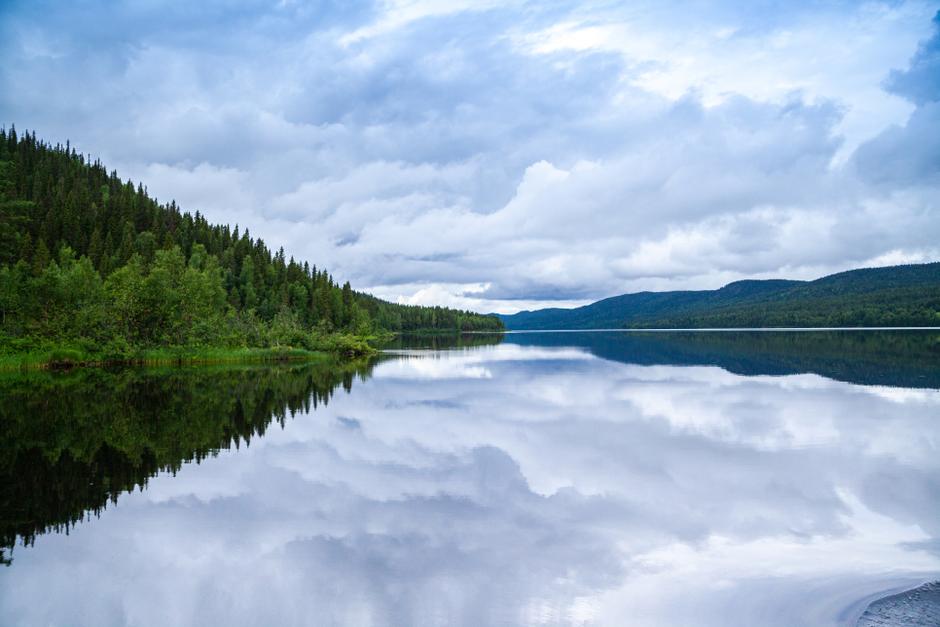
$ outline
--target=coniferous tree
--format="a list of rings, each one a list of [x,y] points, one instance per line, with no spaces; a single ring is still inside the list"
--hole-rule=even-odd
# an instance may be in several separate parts
[[[47,266],[50,260],[50,253],[44,239],[40,238],[39,240],[32,258],[32,272],[34,276],[39,276]]]

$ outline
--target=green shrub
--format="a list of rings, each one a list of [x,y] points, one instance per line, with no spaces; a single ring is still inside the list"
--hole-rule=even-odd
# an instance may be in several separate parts
[[[62,367],[71,367],[82,363],[87,360],[81,351],[69,348],[58,348],[51,351],[48,356],[47,361],[48,365],[53,368]]]

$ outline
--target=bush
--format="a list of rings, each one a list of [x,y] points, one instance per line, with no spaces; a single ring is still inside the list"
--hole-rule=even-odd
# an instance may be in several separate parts
[[[132,358],[134,354],[134,350],[123,336],[117,336],[109,340],[100,350],[102,361],[126,361]]]
[[[80,364],[86,360],[84,354],[80,351],[69,348],[58,348],[50,351],[47,361],[50,368],[69,368]]]

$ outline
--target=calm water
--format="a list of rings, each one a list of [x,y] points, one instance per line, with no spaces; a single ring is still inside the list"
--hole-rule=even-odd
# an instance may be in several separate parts
[[[401,343],[375,363],[346,366],[207,368],[0,376],[0,539],[8,566],[0,568],[1,625],[693,625],[852,625],[871,599],[940,577],[940,333],[857,333],[531,334]]]

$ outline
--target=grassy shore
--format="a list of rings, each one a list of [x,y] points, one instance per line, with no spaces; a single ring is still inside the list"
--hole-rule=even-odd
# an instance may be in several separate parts
[[[195,348],[174,347],[166,348],[144,349],[129,355],[111,356],[87,353],[79,350],[63,348],[0,355],[0,370],[29,369],[66,369],[76,367],[97,367],[113,365],[168,365],[277,362],[324,359],[330,357],[328,352],[281,347],[271,348]]]
[[[324,335],[313,345],[308,348],[286,346],[264,347],[193,347],[183,346],[124,348],[120,350],[65,344],[47,344],[14,350],[9,347],[0,347],[0,370],[49,369],[67,369],[77,367],[97,367],[117,365],[144,365],[148,366],[241,363],[270,363],[294,361],[313,361],[339,357],[345,359],[352,359],[371,356],[376,353],[375,344],[387,340],[386,336],[357,336],[341,334]]]

